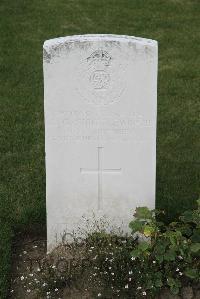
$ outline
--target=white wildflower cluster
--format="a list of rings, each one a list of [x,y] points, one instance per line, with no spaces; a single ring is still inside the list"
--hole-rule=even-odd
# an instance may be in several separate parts
[[[95,242],[86,247],[86,265],[82,250],[84,247],[81,248],[81,258],[83,257],[84,264],[81,264],[80,267],[84,266],[89,275],[88,276],[88,285],[84,284],[83,289],[89,293],[91,288],[94,286],[98,286],[96,290],[96,297],[104,298],[104,284],[103,280],[109,282],[109,288],[115,298],[134,292],[141,296],[147,296],[147,291],[141,286],[135,286],[135,262],[136,258],[126,255],[123,262],[123,250],[126,249],[125,246],[131,246],[127,240],[114,243],[110,240],[105,244],[100,242],[100,246],[97,246]],[[64,268],[64,272],[61,273],[65,264],[65,256],[62,251],[59,257],[59,261],[62,259],[61,265],[57,262],[57,258],[52,260],[53,256],[48,252],[46,258],[33,269],[27,269],[29,272],[20,276],[20,281],[23,285],[28,298],[31,295],[35,295],[35,290],[39,290],[40,293],[48,299],[56,298],[58,299],[62,294],[63,286],[61,290],[59,286],[60,285],[67,284],[68,267]],[[70,267],[76,267],[76,261],[73,260]],[[25,254],[28,257],[27,252],[23,249],[22,254],[23,259]],[[33,249],[37,249],[37,245],[33,245]],[[181,276],[181,272],[177,270],[177,273]],[[139,272],[136,267],[136,272],[141,273],[140,270]],[[152,261],[153,265],[157,261]],[[120,278],[122,280],[119,285]],[[89,260],[89,269],[88,267],[88,262]],[[62,279],[62,284],[60,283]]]

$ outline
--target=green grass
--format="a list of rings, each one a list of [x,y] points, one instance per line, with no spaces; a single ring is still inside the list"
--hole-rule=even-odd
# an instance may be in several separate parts
[[[200,4],[198,0],[62,0],[1,0],[0,5],[1,18],[0,23],[0,148],[1,155],[0,162],[0,220],[0,249],[4,248],[4,254],[1,258],[0,273],[0,294],[5,293],[7,286],[6,274],[8,276],[10,253],[11,227],[13,231],[29,231],[45,226],[45,174],[44,149],[43,96],[42,54],[42,45],[44,40],[60,36],[89,33],[106,33],[134,35],[158,40],[159,44],[158,118],[157,151],[157,207],[166,209],[168,218],[172,219],[182,211],[193,206],[199,195],[199,101],[199,78],[200,60],[199,52]],[[3,294],[0,299],[4,298]]]

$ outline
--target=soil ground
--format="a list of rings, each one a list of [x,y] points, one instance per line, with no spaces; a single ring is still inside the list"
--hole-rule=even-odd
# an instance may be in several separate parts
[[[37,270],[40,266],[42,261],[46,255],[46,239],[42,235],[39,239],[32,236],[27,236],[23,239],[17,239],[13,246],[12,263],[12,272],[10,292],[9,299],[42,299],[47,297],[45,296],[37,295],[34,291],[28,292],[29,286],[25,283],[23,278],[27,277]],[[82,292],[74,288],[65,288],[62,293],[58,294],[58,298],[67,299],[92,299],[93,297],[84,291]]]
[[[29,289],[31,289],[31,284],[29,287],[28,282],[24,283],[26,277],[29,277],[32,273],[37,271],[46,255],[46,240],[45,236],[40,236],[40,238],[32,236],[28,236],[24,237],[20,236],[13,245],[12,264],[12,272],[10,292],[9,299],[43,299],[48,297],[46,296],[37,295],[35,291],[28,292]],[[194,288],[188,287],[183,288],[182,292],[182,296],[174,296],[170,294],[168,290],[163,290],[159,297],[154,299],[200,299],[200,286]],[[58,293],[57,299],[94,299],[96,298],[83,289],[83,291],[72,288],[65,288],[62,292]],[[104,299],[116,299],[114,298],[101,298]]]

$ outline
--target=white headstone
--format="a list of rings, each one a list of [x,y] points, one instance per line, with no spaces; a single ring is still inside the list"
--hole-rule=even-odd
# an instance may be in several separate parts
[[[155,207],[156,144],[157,79],[157,41],[129,36],[105,35],[83,35],[81,36],[70,36],[44,41],[44,82],[45,116],[46,179],[48,250],[54,248],[60,240],[64,233],[70,234],[85,226],[84,219],[99,218],[105,216],[112,226],[121,227],[125,232],[129,231],[128,224],[132,218],[134,209],[138,206]]]

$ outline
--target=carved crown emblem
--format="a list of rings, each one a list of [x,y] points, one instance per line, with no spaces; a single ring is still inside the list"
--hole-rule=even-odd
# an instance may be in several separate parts
[[[93,64],[97,65],[101,64],[101,65],[103,64],[105,66],[109,66],[111,62],[111,56],[108,54],[109,53],[103,50],[97,50],[91,54],[87,59],[87,61],[89,64]]]
[[[78,86],[77,88],[80,94],[84,99],[87,103],[92,104],[98,106],[106,106],[118,102],[123,91],[124,87],[124,78],[122,73],[120,70],[122,69],[118,59],[114,59],[109,53],[101,48],[94,51],[84,58],[81,65],[81,70],[79,74],[78,81]]]

